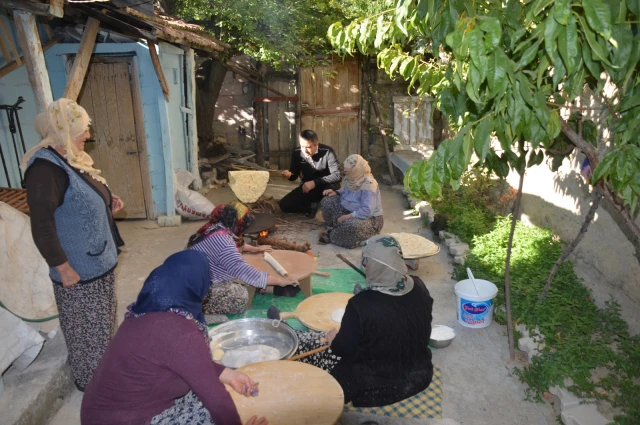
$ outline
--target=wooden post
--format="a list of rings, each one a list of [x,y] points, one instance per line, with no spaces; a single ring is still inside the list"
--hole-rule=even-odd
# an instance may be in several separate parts
[[[149,51],[155,71],[157,76],[166,100],[168,103],[170,98],[170,94],[167,82],[163,72],[159,58],[156,49],[156,45],[151,41],[147,40]]]
[[[198,138],[196,112],[196,81],[195,77],[196,69],[195,54],[193,49],[189,48],[185,53],[186,68],[187,76],[187,86],[185,89],[187,93],[187,108],[191,109],[191,113],[187,115],[187,119],[189,131],[189,144],[188,148],[190,152],[190,159],[189,168],[195,179],[193,183],[194,189],[198,190],[202,188],[202,181],[200,175],[198,163]]]
[[[2,31],[3,37],[7,42],[13,53],[14,59],[20,67],[22,63],[17,50],[16,46],[11,37],[11,35],[7,28],[2,19],[0,19],[0,30]],[[7,64],[12,61],[8,59]]]
[[[77,100],[82,87],[92,54],[97,34],[99,29],[100,21],[93,18],[89,17],[85,26],[83,35],[69,76],[67,82],[64,93],[64,97],[75,101]]]
[[[14,20],[19,39],[21,44],[29,79],[34,95],[37,111],[39,113],[44,112],[48,106],[53,102],[53,97],[49,77],[41,44],[39,35],[37,30],[35,16],[29,13],[21,11],[14,11]]]

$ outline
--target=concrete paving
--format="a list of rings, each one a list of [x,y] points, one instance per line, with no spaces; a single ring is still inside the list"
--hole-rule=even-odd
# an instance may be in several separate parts
[[[406,421],[390,418],[377,418],[378,424],[418,424],[441,425],[469,424],[480,425],[511,425],[515,424],[544,425],[557,423],[550,404],[535,404],[524,401],[524,386],[511,372],[505,327],[495,323],[485,329],[471,329],[463,327],[456,322],[454,283],[450,278],[452,263],[445,248],[437,256],[420,260],[418,275],[426,282],[434,300],[433,323],[446,325],[455,329],[456,337],[451,346],[434,352],[433,360],[442,369],[444,394],[443,407],[443,420],[421,421]],[[127,252],[122,253],[117,273],[118,319],[122,320],[127,305],[134,301],[147,275],[169,255],[183,248],[189,237],[203,222],[185,222],[179,227],[160,228],[155,222],[140,220],[119,223],[119,228],[127,244]],[[359,264],[360,249],[347,250],[330,245],[317,245],[317,237],[322,227],[306,219],[301,225],[279,227],[275,237],[287,237],[291,241],[310,242],[314,255],[318,256],[318,268],[342,268],[347,267],[335,254],[341,253],[354,263]],[[383,232],[404,232],[419,233],[433,240],[430,230],[423,228],[422,220],[410,211],[405,197],[387,187],[381,187],[385,217]],[[47,424],[51,425],[78,425],[82,393],[75,390],[64,399],[62,407]],[[226,202],[235,198],[227,187],[213,191],[207,195],[214,203]],[[266,194],[278,198],[285,194],[292,186],[284,181],[269,186]],[[369,419],[364,416],[345,415],[341,420],[342,425],[360,424]]]

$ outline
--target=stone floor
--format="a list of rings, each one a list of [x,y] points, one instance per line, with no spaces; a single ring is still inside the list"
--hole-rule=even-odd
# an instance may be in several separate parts
[[[437,255],[420,261],[417,273],[427,284],[434,300],[433,323],[448,325],[455,329],[457,336],[450,348],[435,351],[433,358],[442,370],[444,386],[443,420],[421,421],[409,421],[378,417],[378,424],[421,424],[441,425],[468,424],[507,425],[520,424],[537,425],[556,424],[555,417],[550,404],[535,404],[524,401],[524,387],[511,372],[505,327],[495,323],[486,329],[468,329],[456,324],[454,282],[450,278],[452,263],[445,249]],[[127,251],[122,254],[117,272],[118,317],[122,320],[126,306],[134,300],[147,275],[169,255],[183,248],[188,237],[200,226],[202,222],[187,222],[178,227],[160,228],[150,220],[119,222],[119,228],[127,244]],[[310,242],[320,268],[347,267],[335,254],[340,253],[355,263],[360,259],[360,249],[348,250],[329,245],[317,245],[318,225],[306,220],[301,224],[290,227],[280,226],[276,235],[299,243]],[[403,232],[419,233],[433,240],[430,230],[424,228],[420,218],[412,214],[403,195],[381,186],[385,216],[384,232]],[[78,425],[82,393],[75,390],[63,399],[62,407],[47,423],[51,425]],[[210,192],[208,196],[214,203],[226,202],[235,198],[227,187]],[[291,186],[279,182],[269,186],[267,195],[281,197]],[[340,422],[344,425],[359,424],[368,419],[363,416],[344,415]]]

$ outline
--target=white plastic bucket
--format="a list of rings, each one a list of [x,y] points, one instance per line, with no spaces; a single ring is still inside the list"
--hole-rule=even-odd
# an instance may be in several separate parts
[[[455,290],[457,301],[456,311],[458,322],[465,327],[474,328],[483,328],[489,326],[492,322],[494,306],[494,299],[499,291],[496,285],[489,281],[479,279],[475,279],[477,292],[470,278],[458,282],[455,286]]]

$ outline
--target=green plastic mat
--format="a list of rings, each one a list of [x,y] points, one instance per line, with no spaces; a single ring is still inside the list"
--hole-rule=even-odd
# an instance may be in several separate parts
[[[320,271],[332,273],[330,277],[325,277],[312,275],[312,295],[326,293],[336,292],[353,293],[354,284],[359,283],[364,286],[365,279],[355,271],[351,269],[321,269]],[[266,318],[268,309],[271,305],[275,305],[283,312],[290,312],[295,311],[299,303],[305,299],[304,294],[300,292],[294,297],[276,297],[272,294],[261,295],[257,294],[254,296],[253,303],[250,309],[243,314],[231,314],[226,316],[231,320],[246,318]],[[296,319],[290,319],[286,321],[293,329],[305,331],[309,330]]]

